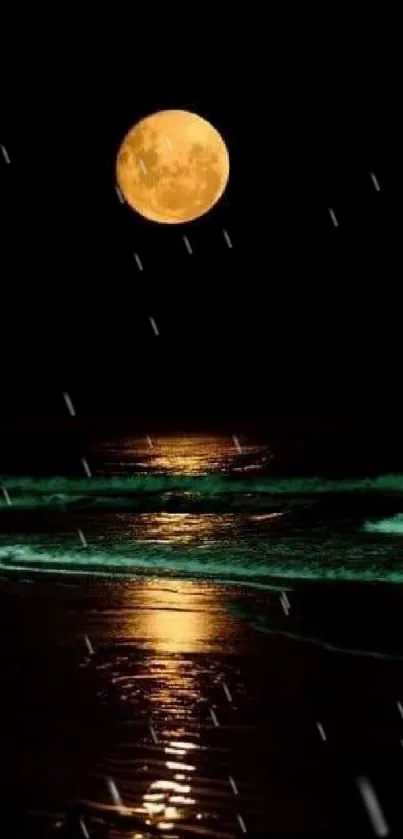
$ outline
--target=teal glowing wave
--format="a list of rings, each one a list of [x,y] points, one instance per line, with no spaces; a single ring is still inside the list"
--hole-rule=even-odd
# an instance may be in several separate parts
[[[364,523],[364,530],[369,533],[375,533],[389,535],[399,535],[403,536],[403,514],[396,514],[398,515],[375,521],[368,521]]]
[[[264,477],[236,478],[216,475],[204,476],[184,476],[138,474],[133,476],[103,477],[51,477],[37,478],[0,476],[0,485],[3,489],[0,499],[0,507],[29,508],[59,508],[84,505],[108,508],[114,508],[139,504],[140,498],[177,493],[187,495],[189,503],[197,503],[197,499],[203,500],[224,498],[236,506],[240,497],[243,505],[259,506],[259,496],[265,500],[269,497],[309,496],[362,493],[403,494],[403,474],[389,474],[371,478],[333,480],[316,477],[300,478],[270,478]]]
[[[221,476],[168,476],[144,474],[130,477],[35,478],[7,477],[0,480],[3,533],[0,537],[0,569],[132,577],[136,575],[183,576],[268,586],[277,580],[403,582],[401,567],[401,539],[384,538],[391,534],[403,536],[403,514],[377,519],[378,501],[374,502],[374,521],[362,521],[369,516],[372,502],[365,497],[365,514],[349,514],[346,520],[336,521],[339,504],[332,503],[317,523],[302,516],[270,514],[266,511],[276,504],[294,510],[298,504],[316,509],[318,496],[366,494],[399,496],[403,490],[403,475],[387,475],[365,479],[326,480],[319,478],[259,478],[237,479]],[[6,536],[22,518],[25,527],[28,516],[9,517],[6,512],[42,510],[73,510],[73,515],[65,517],[63,526],[73,532]],[[152,517],[156,509],[166,513],[166,505],[175,498],[182,504],[177,523],[168,511],[169,527],[165,534]],[[202,527],[210,518],[204,514],[220,504],[230,511],[215,530]],[[56,517],[35,514],[36,527],[48,532]],[[85,544],[81,545],[78,527],[85,529]],[[182,516],[187,504],[194,516]],[[113,511],[110,515],[98,516],[97,511]],[[195,519],[191,529],[186,522],[187,517]],[[127,515],[120,513],[126,507],[131,509]],[[266,515],[250,515],[256,510]],[[239,511],[245,512],[247,516],[234,515]],[[136,515],[146,508],[147,514]]]
[[[103,537],[87,534],[87,546],[81,546],[78,534],[65,534],[61,537],[47,537],[30,534],[13,540],[2,537],[0,545],[0,569],[130,577],[138,575],[213,579],[218,582],[231,582],[261,584],[273,583],[281,579],[290,583],[295,580],[320,581],[403,582],[400,550],[390,543],[368,544],[363,536],[354,540],[331,538],[318,539],[302,538],[245,539],[239,543],[236,539],[213,543],[176,546],[167,544],[145,543],[121,539],[106,544]]]

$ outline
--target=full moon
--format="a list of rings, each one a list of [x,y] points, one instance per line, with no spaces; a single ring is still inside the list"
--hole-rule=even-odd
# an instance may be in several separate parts
[[[127,203],[146,219],[164,224],[177,224],[191,221],[205,214],[218,202],[225,190],[229,179],[229,154],[220,133],[205,119],[193,113],[182,110],[165,110],[144,118],[129,131],[123,140],[118,153],[116,164],[117,183]]]

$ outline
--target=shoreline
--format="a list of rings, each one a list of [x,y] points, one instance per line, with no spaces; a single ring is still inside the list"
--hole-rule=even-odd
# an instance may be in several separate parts
[[[256,577],[220,579],[217,575],[203,576],[195,572],[194,576],[186,572],[172,572],[168,571],[164,574],[160,569],[153,571],[140,570],[124,573],[117,568],[109,571],[102,570],[102,566],[94,566],[94,570],[90,571],[76,567],[70,568],[54,566],[50,568],[38,567],[33,567],[29,564],[7,565],[0,562],[0,581],[15,580],[23,581],[23,576],[27,577],[31,574],[34,581],[46,579],[50,582],[60,582],[59,578],[77,578],[80,582],[87,583],[105,580],[109,580],[117,583],[141,582],[146,580],[177,581],[210,586],[216,585],[228,588],[240,588],[273,591],[287,591],[310,586],[325,587],[352,587],[356,586],[381,587],[403,587],[403,571],[400,580],[388,578],[379,578],[374,571],[373,577],[365,576],[365,571],[358,572],[356,577],[348,576],[341,578],[330,568],[324,577],[304,575],[274,575],[269,578]]]

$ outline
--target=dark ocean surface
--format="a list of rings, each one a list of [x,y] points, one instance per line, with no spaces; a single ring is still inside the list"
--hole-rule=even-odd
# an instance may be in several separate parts
[[[403,781],[403,654],[402,615],[403,476],[398,473],[304,474],[278,469],[272,447],[238,437],[171,436],[105,441],[84,452],[77,468],[63,474],[3,473],[0,518],[0,609],[2,686],[2,796],[8,836],[60,835],[64,814],[74,802],[81,801],[81,835],[146,837],[148,828],[167,836],[266,837],[400,835],[403,828],[399,791]],[[122,810],[139,818],[138,826],[119,824],[106,833],[105,820]]]

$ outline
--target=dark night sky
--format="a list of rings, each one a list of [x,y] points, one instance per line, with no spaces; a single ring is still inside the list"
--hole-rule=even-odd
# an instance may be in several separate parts
[[[269,415],[275,412],[387,412],[397,403],[400,317],[394,298],[400,274],[400,204],[392,109],[381,85],[368,79],[356,86],[339,78],[291,71],[270,84],[246,68],[240,93],[237,56],[225,59],[210,80],[184,80],[160,72],[152,82],[135,85],[120,66],[114,73],[94,67],[83,75],[66,66],[56,84],[48,71],[39,79],[11,77],[0,139],[10,155],[11,165],[0,162],[3,219],[1,244],[3,419],[40,413],[57,414],[63,389],[74,394],[84,413],[127,413],[159,419],[170,418]],[[209,216],[182,229],[148,224],[119,204],[114,189],[114,160],[122,135],[140,117],[164,107],[189,108],[209,118],[224,135],[231,155],[231,182],[224,199]],[[189,257],[181,239],[186,231],[195,252]],[[161,333],[155,338],[147,316],[154,316]],[[138,251],[145,269],[139,274],[132,252]],[[234,249],[225,246],[222,229],[228,229]],[[333,207],[340,227],[334,228],[327,208]],[[374,171],[382,190],[376,192],[369,173]]]

